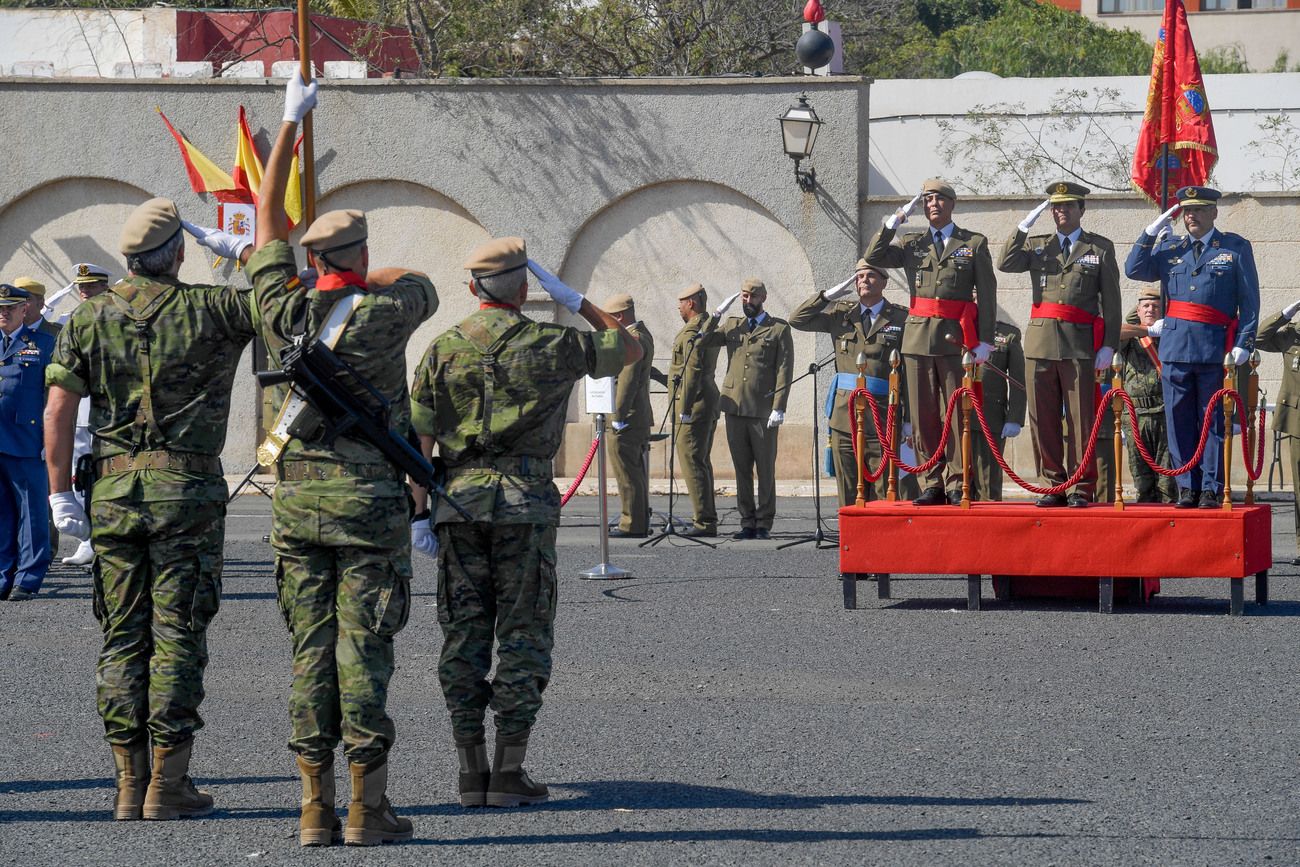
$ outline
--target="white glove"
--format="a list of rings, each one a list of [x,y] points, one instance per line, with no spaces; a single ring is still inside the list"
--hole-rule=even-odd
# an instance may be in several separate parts
[[[1234,346],[1230,351],[1231,362],[1235,366],[1240,366],[1246,363],[1249,359],[1250,353],[1243,348]]]
[[[304,83],[301,76],[301,71],[296,71],[288,80],[285,97],[283,122],[298,123],[317,105],[317,83],[314,79],[309,83]]]
[[[551,297],[555,302],[560,304],[574,314],[579,312],[584,296],[577,292],[530,258],[527,262],[528,268],[537,278],[540,285]]]
[[[1159,337],[1161,334],[1163,326],[1163,319],[1160,319],[1147,326],[1147,335],[1151,337]]]
[[[729,296],[716,308],[715,313],[716,316],[721,317],[734,303],[739,297],[741,293],[737,292]]]
[[[412,549],[420,552],[431,558],[437,558],[438,546],[437,539],[431,528],[430,518],[425,518],[411,523],[411,535]]]
[[[900,225],[905,222],[923,195],[923,193],[919,193],[906,205],[884,219],[883,224],[886,229],[895,230]]]
[[[74,492],[53,493],[48,497],[55,526],[59,532],[84,541],[90,539],[90,529],[89,520]]]
[[[628,427],[628,423],[615,421],[611,423],[612,428],[616,431],[622,431]]]
[[[985,363],[990,356],[994,348],[992,344],[981,341],[972,351],[976,365]]]
[[[773,409],[770,415],[766,426],[769,428],[775,428],[780,426],[784,420],[784,413],[785,412]]]
[[[1293,319],[1297,312],[1300,312],[1300,301],[1297,301],[1282,310],[1282,317],[1289,321]]]
[[[219,229],[204,227],[182,220],[182,227],[195,238],[199,245],[208,249],[220,257],[229,259],[238,260],[245,248],[252,245],[252,240],[248,238],[237,236]]]
[[[1044,201],[1034,209],[1019,223],[1017,228],[1020,232],[1027,233],[1039,218],[1044,210],[1050,206],[1050,199]]]
[[[1014,422],[1007,421],[1004,425],[1001,434],[1002,438],[1009,439],[1018,436],[1022,429],[1021,425]]]
[[[1103,346],[1096,352],[1094,368],[1099,371],[1109,368],[1113,359],[1114,354],[1114,350],[1110,347]]]
[[[683,413],[679,417],[681,423],[686,424],[692,423],[693,419],[692,415]]]
[[[1162,229],[1168,226],[1173,216],[1180,208],[1180,204],[1175,204],[1166,211],[1145,229],[1145,234],[1150,237],[1154,238],[1159,235]]]
[[[821,293],[824,300],[831,301],[848,294],[854,288],[856,280],[856,273],[830,289],[826,290]]]

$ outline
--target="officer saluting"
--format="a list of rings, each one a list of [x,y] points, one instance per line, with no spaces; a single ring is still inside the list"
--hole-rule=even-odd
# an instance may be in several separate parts
[[[1283,353],[1282,377],[1272,427],[1286,436],[1295,507],[1295,536],[1298,549],[1300,546],[1300,482],[1300,419],[1300,330],[1294,320],[1300,309],[1300,301],[1296,301],[1263,321],[1259,329],[1257,347],[1263,351]],[[1300,565],[1300,555],[1292,560],[1292,565]]]
[[[653,421],[649,390],[654,352],[654,340],[644,323],[637,320],[634,301],[628,293],[618,293],[600,305],[625,328],[630,336],[640,343],[643,357],[634,364],[625,366],[618,375],[615,392],[615,410],[610,433],[612,461],[621,504],[621,516],[618,526],[608,532],[612,538],[649,536],[650,507],[647,456],[651,428]]]
[[[1208,187],[1188,186],[1177,191],[1178,202],[1146,228],[1130,252],[1125,273],[1132,279],[1149,282],[1160,281],[1165,310],[1164,318],[1147,327],[1148,335],[1160,338],[1159,358],[1163,366],[1163,384],[1172,463],[1180,467],[1195,454],[1204,413],[1212,395],[1222,387],[1225,352],[1231,354],[1231,364],[1244,365],[1254,347],[1260,300],[1257,271],[1250,242],[1240,236],[1215,229],[1220,193]],[[1201,463],[1178,477],[1179,508],[1217,508],[1221,499],[1223,414],[1214,411]],[[1180,207],[1189,234],[1161,241],[1157,238]]]
[[[977,365],[987,360],[992,350],[996,317],[996,279],[986,236],[958,227],[951,221],[957,195],[950,185],[935,178],[924,182],[922,193],[887,219],[868,245],[863,258],[874,267],[905,269],[911,298],[902,344],[907,386],[919,461],[926,462],[938,446],[950,394],[962,385],[962,350],[971,350]],[[962,496],[962,466],[956,424],[941,460],[925,475],[924,490],[915,505],[959,504]],[[894,239],[897,227],[905,222],[913,206],[923,198],[929,228]]]
[[[1029,363],[1027,387],[1034,408],[1033,445],[1045,478],[1051,486],[1061,485],[1079,469],[1092,427],[1096,406],[1096,370],[1107,370],[1118,344],[1121,313],[1118,266],[1112,241],[1083,229],[1080,225],[1089,189],[1073,182],[1061,181],[1048,186],[1049,198],[1031,212],[1005,244],[998,268],[1006,273],[1031,273],[1033,305],[1023,347]],[[1097,474],[1094,463],[1068,496],[1053,493],[1040,497],[1036,505],[1085,507],[1094,499]],[[1050,206],[1056,229],[1051,235],[1027,236],[1041,212]]]

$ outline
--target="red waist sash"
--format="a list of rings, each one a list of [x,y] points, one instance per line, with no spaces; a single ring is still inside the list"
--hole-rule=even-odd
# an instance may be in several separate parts
[[[961,326],[964,349],[973,350],[979,342],[977,319],[979,309],[974,302],[931,298],[913,297],[908,312],[913,315],[957,320]]]
[[[1212,306],[1193,302],[1170,300],[1166,306],[1166,317],[1226,327],[1225,344],[1225,351],[1230,351],[1234,344],[1239,320],[1226,314]]]
[[[1049,319],[1079,324],[1091,325],[1093,333],[1093,349],[1095,353],[1102,347],[1104,340],[1104,321],[1102,317],[1096,316],[1076,306],[1050,302],[1034,303],[1031,308],[1031,319]]]

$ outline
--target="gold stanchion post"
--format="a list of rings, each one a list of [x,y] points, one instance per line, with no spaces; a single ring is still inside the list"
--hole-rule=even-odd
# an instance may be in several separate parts
[[[1232,466],[1231,462],[1233,441],[1232,427],[1233,423],[1233,400],[1225,395],[1223,403],[1224,427],[1223,462],[1222,474],[1223,478],[1222,510],[1231,510],[1231,480]],[[1230,353],[1224,358],[1224,373],[1223,388],[1230,389],[1235,386],[1235,368]]]
[[[1123,482],[1124,456],[1122,436],[1123,403],[1117,392],[1123,388],[1122,378],[1123,360],[1117,353],[1112,359],[1111,400],[1114,422],[1113,448],[1115,456],[1114,509],[1123,511],[1125,507]]]
[[[1251,371],[1248,377],[1246,397],[1247,404],[1245,413],[1246,423],[1243,427],[1244,441],[1247,445],[1251,442],[1251,438],[1256,435],[1257,429],[1259,406],[1259,383],[1258,368],[1262,358],[1256,349],[1252,354],[1249,362]],[[1254,494],[1254,480],[1248,472],[1246,480],[1246,492],[1244,501],[1246,505],[1253,505],[1255,501]],[[1256,449],[1262,449],[1262,439],[1254,444]],[[1248,447],[1246,453],[1249,458],[1251,451]]]
[[[857,421],[857,432],[855,442],[857,473],[857,491],[855,505],[860,507],[866,504],[866,413],[867,401],[865,395],[858,395],[853,408]],[[867,359],[865,353],[861,352],[857,355],[858,376],[856,382],[856,388],[860,390],[866,390],[865,369]]]
[[[962,364],[964,370],[962,384],[967,391],[963,396],[962,405],[961,449],[963,477],[960,507],[967,510],[971,507],[971,499],[970,495],[972,470],[971,416],[973,407],[973,401],[970,391],[973,387],[975,363],[974,356],[968,351],[963,354]]]
[[[900,431],[902,420],[902,409],[900,389],[900,377],[899,373],[901,358],[897,350],[891,350],[890,359],[891,371],[889,377],[889,406],[895,408],[895,418],[893,426],[889,429],[889,435],[895,451],[901,453],[901,440]],[[889,461],[888,474],[887,501],[893,502],[897,500],[897,492],[899,468],[895,462]]]

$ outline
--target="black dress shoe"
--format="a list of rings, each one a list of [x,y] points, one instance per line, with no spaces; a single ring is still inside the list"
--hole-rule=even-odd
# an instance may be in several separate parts
[[[1215,509],[1221,507],[1221,495],[1211,490],[1203,490],[1200,494],[1198,506],[1201,509]]]
[[[918,506],[929,506],[944,505],[948,504],[947,496],[942,487],[927,487],[917,499],[913,500],[913,505]]]
[[[1176,502],[1176,508],[1184,509],[1195,508],[1198,503],[1198,493],[1187,488],[1180,488],[1178,498]]]
[[[1052,508],[1063,507],[1067,505],[1067,499],[1064,495],[1056,494],[1047,494],[1041,496],[1036,502],[1036,506],[1046,508]]]
[[[1300,555],[1291,560],[1291,565],[1300,566]]]
[[[1066,499],[1067,506],[1073,508],[1086,508],[1090,505],[1091,501],[1087,496],[1079,493],[1070,493]]]
[[[682,532],[682,536],[695,537],[712,538],[718,535],[715,529],[710,529],[693,526]]]
[[[640,532],[626,531],[617,527],[609,529],[608,536],[611,538],[645,538],[649,536],[649,532]]]
[[[759,540],[770,540],[771,536],[769,531],[758,527],[755,531],[755,538]]]
[[[960,506],[962,501],[963,496],[961,490],[947,491],[947,500],[949,505],[956,506]]]
[[[736,540],[752,540],[757,538],[756,531],[754,528],[745,528],[733,534],[732,538]]]

